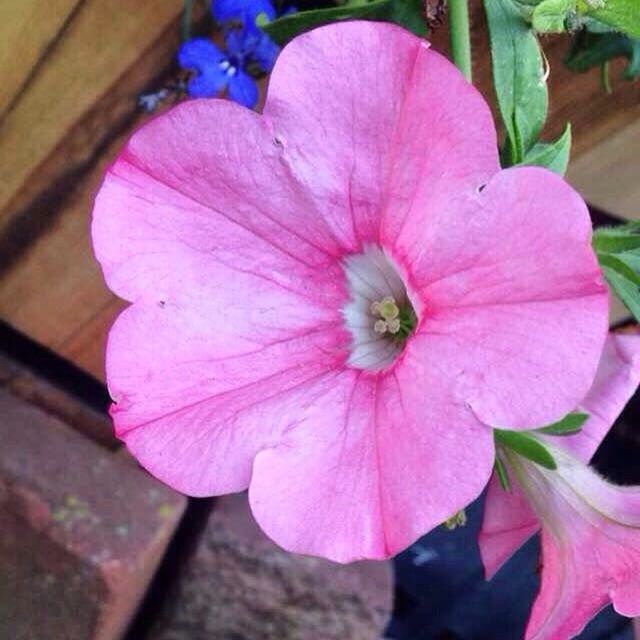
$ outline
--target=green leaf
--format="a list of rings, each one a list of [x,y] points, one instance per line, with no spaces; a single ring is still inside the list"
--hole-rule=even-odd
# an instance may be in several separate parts
[[[589,416],[585,413],[575,412],[569,414],[559,421],[544,427],[535,430],[546,435],[560,436],[571,435],[579,432]]]
[[[593,232],[592,244],[606,280],[612,290],[632,313],[636,319],[640,322],[640,222],[635,221],[613,227],[602,227]]]
[[[640,38],[640,2],[637,0],[577,0],[577,9],[579,14],[584,14],[612,27],[634,38]]]
[[[505,467],[500,458],[496,455],[494,463],[494,471],[502,489],[506,491],[510,491],[510,483],[508,475]]]
[[[510,431],[498,429],[494,429],[494,437],[497,444],[510,449],[522,456],[548,469],[556,469],[556,464],[552,456],[543,444],[533,436],[524,432]]]
[[[636,320],[640,323],[640,290],[638,286],[616,270],[607,266],[602,266],[602,270],[605,278],[610,286],[633,315]]]
[[[288,14],[267,23],[264,19],[256,21],[258,25],[276,44],[283,45],[297,35],[324,24],[347,19],[375,19],[382,20],[389,19],[392,11],[392,0],[373,0],[361,2],[350,2],[346,4],[334,7],[304,11]]]
[[[391,7],[390,20],[417,35],[422,36],[426,35],[427,31],[424,8],[424,0],[392,0]]]
[[[279,45],[283,45],[297,35],[322,25],[342,20],[355,19],[384,20],[394,22],[420,36],[426,35],[426,23],[423,11],[422,0],[350,0],[340,6],[302,11],[286,15],[269,22],[262,17],[257,20],[257,25],[273,40]]]
[[[640,276],[633,267],[629,265],[625,259],[625,253],[614,255],[612,254],[600,253],[596,255],[602,268],[607,267],[612,269],[638,287],[640,287]]]
[[[574,9],[575,4],[575,0],[544,0],[535,7],[531,16],[532,25],[535,31],[542,33],[560,33],[565,31],[565,23],[567,18],[567,14]]]
[[[601,227],[594,231],[592,239],[592,245],[595,251],[599,253],[612,253],[616,254],[633,250],[640,249],[640,222],[634,222],[629,223],[612,227]]]
[[[570,51],[565,61],[565,65],[570,69],[577,72],[584,72],[594,67],[599,66],[615,58],[626,58],[628,63],[623,74],[624,79],[631,80],[640,77],[640,40],[633,39],[623,34],[615,32],[595,33],[588,30],[582,30],[573,39]]]
[[[640,274],[640,251],[635,250],[616,254],[617,259],[622,262],[630,268],[636,274]],[[600,255],[608,255],[606,254],[597,254]]]
[[[533,11],[535,10],[535,6],[542,0],[512,0],[513,4],[523,18],[529,22],[531,22]]]
[[[554,143],[536,143],[525,155],[521,164],[528,165],[542,166],[562,176],[565,174],[569,160],[571,144],[571,128],[568,124],[562,135]]]
[[[502,154],[504,165],[508,166],[522,162],[526,154],[536,143],[546,117],[548,98],[543,59],[539,44],[533,31],[513,3],[502,0],[483,0],[489,28],[493,81],[499,109],[507,136]]]

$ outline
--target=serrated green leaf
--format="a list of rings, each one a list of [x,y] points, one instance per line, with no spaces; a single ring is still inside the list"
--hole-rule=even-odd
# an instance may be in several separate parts
[[[500,458],[496,455],[494,463],[494,471],[500,485],[502,489],[506,491],[510,491],[510,483],[508,475],[505,467]]]
[[[531,22],[535,31],[542,33],[560,33],[565,31],[565,24],[568,12],[574,9],[575,5],[575,0],[544,0],[535,7],[531,16]]]
[[[577,0],[577,9],[580,14],[584,14],[613,27],[618,30],[634,38],[640,38],[640,2],[637,0]]]
[[[640,290],[638,286],[614,269],[607,266],[601,266],[605,279],[616,294],[633,315],[636,321],[640,322]]]
[[[602,253],[598,253],[597,256],[601,267],[607,267],[614,270],[619,274],[640,288],[640,275],[628,264],[624,260],[625,253],[617,254],[617,255]]]
[[[385,20],[390,18],[392,7],[392,0],[372,0],[368,2],[349,3],[340,6],[304,11],[300,11],[286,15],[269,22],[259,21],[258,26],[277,44],[282,45],[301,33],[305,32],[321,25],[337,21],[349,19],[370,19]]]
[[[569,160],[571,145],[571,129],[569,124],[562,135],[554,143],[537,143],[526,153],[524,159],[520,164],[540,166],[544,167],[562,176],[565,174]]]
[[[489,29],[493,79],[499,109],[507,136],[502,155],[504,165],[509,166],[520,163],[537,141],[546,117],[548,98],[543,59],[538,41],[533,31],[513,3],[502,0],[483,0]]]
[[[511,450],[543,467],[553,470],[556,469],[556,463],[552,456],[543,444],[533,436],[523,432],[494,429],[494,436],[496,443]]]
[[[579,432],[589,416],[585,413],[575,412],[569,414],[559,421],[535,430],[546,435],[561,436],[571,435]]]

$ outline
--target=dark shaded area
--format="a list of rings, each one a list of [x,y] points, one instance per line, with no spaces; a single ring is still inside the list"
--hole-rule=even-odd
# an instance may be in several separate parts
[[[195,553],[206,526],[215,502],[215,498],[190,498],[187,509],[177,530],[154,577],[134,620],[123,640],[142,640],[147,636],[157,619],[159,612],[165,610],[168,601],[173,595],[173,587],[177,582],[188,559]]]
[[[476,541],[481,519],[483,497],[468,509],[469,520],[467,526],[449,532],[442,527],[425,536],[416,544],[395,559],[396,580],[395,611],[387,631],[387,638],[398,640],[522,640],[529,612],[538,588],[537,570],[539,554],[539,541],[537,536],[529,540],[501,569],[491,581],[485,581]],[[634,640],[630,620],[618,615],[609,606],[595,618],[578,638],[582,640]]]
[[[77,398],[97,411],[106,412],[110,403],[109,396],[105,385],[75,365],[63,359],[56,353],[44,347],[30,338],[14,329],[4,321],[0,320],[0,353],[2,353],[44,379]]]

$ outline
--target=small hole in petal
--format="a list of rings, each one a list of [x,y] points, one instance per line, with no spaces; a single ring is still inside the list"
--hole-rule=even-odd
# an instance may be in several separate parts
[[[486,187],[486,183],[481,185],[480,185],[477,190],[478,190],[478,193],[482,193],[482,192]]]

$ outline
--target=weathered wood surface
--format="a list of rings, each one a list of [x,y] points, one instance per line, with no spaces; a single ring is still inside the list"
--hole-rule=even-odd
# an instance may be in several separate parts
[[[68,19],[58,19],[59,34],[36,32],[32,43],[21,45],[25,51],[39,51],[22,65],[9,110],[0,122],[0,286],[0,318],[98,377],[103,377],[103,353],[106,330],[122,305],[106,290],[91,251],[88,236],[90,202],[105,167],[134,126],[145,118],[136,113],[136,96],[142,91],[157,87],[169,67],[177,42],[177,27],[182,3],[178,0],[145,0],[136,3],[135,12],[126,0],[85,0],[74,7],[57,0],[57,6],[69,8]],[[551,116],[545,132],[549,140],[558,134],[569,119],[573,123],[575,163],[568,177],[593,201],[612,212],[633,216],[640,198],[635,159],[640,148],[640,84],[619,81],[620,64],[612,64],[613,95],[602,90],[597,69],[585,74],[572,74],[561,65],[568,44],[564,38],[545,38],[545,47],[550,63]],[[491,97],[489,62],[482,15],[477,2],[474,9],[475,74],[485,95]],[[441,50],[447,48],[444,28],[433,39],[433,46]],[[5,54],[0,59],[0,76],[7,64]]]
[[[44,227],[55,214],[49,206],[60,190],[74,183],[88,167],[115,132],[129,125],[138,94],[164,70],[173,57],[177,40],[177,25],[181,3],[174,0],[145,0],[135,3],[135,11],[127,0],[85,0],[75,13],[0,123],[0,155],[3,159],[0,169],[0,253],[4,261],[11,256],[17,245],[29,240],[32,226]]]
[[[603,210],[615,211],[619,215],[629,219],[640,219],[640,118],[630,125],[615,132],[596,146],[579,155],[570,166],[568,173],[568,179],[588,200]]]
[[[51,0],[47,2],[40,0],[21,0],[19,1],[6,1],[0,4],[0,68],[2,72],[0,87],[0,116],[1,118],[35,70],[39,62],[43,61],[47,50],[64,31],[64,26],[80,3],[79,0]]]

